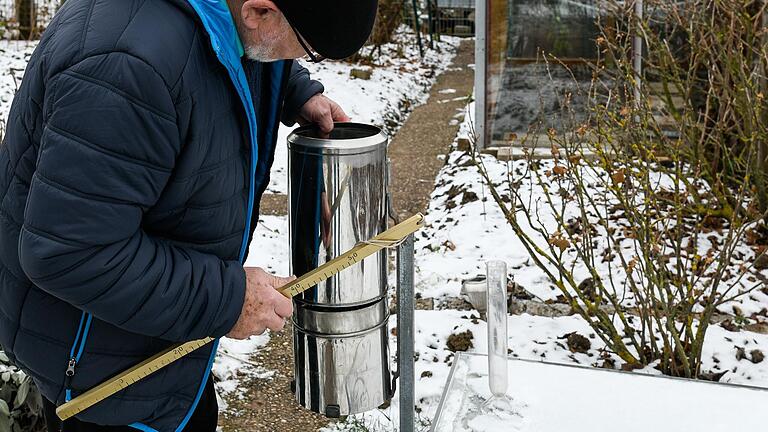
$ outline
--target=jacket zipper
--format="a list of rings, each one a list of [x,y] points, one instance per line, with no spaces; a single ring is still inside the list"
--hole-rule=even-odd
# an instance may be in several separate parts
[[[65,373],[67,377],[73,377],[75,373],[76,359],[75,357],[71,357],[68,363],[67,369]]]
[[[82,356],[92,321],[92,314],[83,311],[74,341],[70,351],[70,356],[65,373],[65,398],[68,402],[71,398],[71,388],[70,390],[71,381],[76,372],[76,367]]]

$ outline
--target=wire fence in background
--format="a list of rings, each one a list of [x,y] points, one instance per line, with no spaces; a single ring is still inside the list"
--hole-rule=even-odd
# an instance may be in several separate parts
[[[475,31],[475,0],[433,0],[428,3],[431,8],[431,26],[430,30],[432,33],[453,35],[458,36],[473,36]]]
[[[475,0],[402,0],[403,22],[409,26],[429,36],[430,40],[446,35],[469,37],[474,36],[475,28]],[[414,26],[414,12],[416,12],[418,26]]]

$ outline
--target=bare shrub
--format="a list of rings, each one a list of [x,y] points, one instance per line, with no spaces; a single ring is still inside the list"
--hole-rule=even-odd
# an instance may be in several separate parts
[[[563,109],[564,129],[541,131],[535,127],[513,145],[522,146],[528,157],[523,164],[509,163],[505,182],[490,174],[482,156],[473,154],[494,199],[535,263],[541,268],[576,314],[588,322],[609,349],[624,361],[626,370],[651,365],[671,376],[698,377],[701,373],[701,356],[707,328],[723,308],[740,316],[735,300],[764,287],[764,277],[754,266],[764,258],[765,219],[768,196],[766,173],[768,126],[765,92],[768,51],[764,2],[731,0],[689,0],[684,2],[648,1],[645,19],[632,15],[632,5],[612,1],[599,43],[602,56],[592,67],[594,77],[587,86],[577,85],[558,96]],[[641,34],[647,50],[645,75],[637,76],[632,60],[632,34]],[[570,109],[570,100],[579,92],[589,101],[585,116]],[[551,56],[542,57],[548,68],[567,68]],[[542,144],[552,161],[538,162]],[[534,200],[532,190],[544,191]]]

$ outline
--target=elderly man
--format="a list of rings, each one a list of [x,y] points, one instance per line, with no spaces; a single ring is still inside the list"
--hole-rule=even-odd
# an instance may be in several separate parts
[[[210,336],[244,338],[269,330],[280,330],[292,312],[291,302],[274,290],[288,280],[243,266],[274,156],[278,123],[313,122],[326,132],[347,118],[339,106],[321,94],[324,88],[292,59],[302,56],[340,58],[353,54],[367,39],[375,18],[376,0],[68,0],[53,20],[32,57],[12,107],[0,158],[0,345],[34,380],[44,396],[50,431],[186,430],[215,431],[218,409],[210,375],[216,344],[199,350],[62,423],[54,417],[54,407],[177,342]]]

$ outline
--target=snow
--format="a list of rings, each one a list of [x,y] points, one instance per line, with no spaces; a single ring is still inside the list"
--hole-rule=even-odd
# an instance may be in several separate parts
[[[269,335],[266,333],[261,335],[251,337],[245,340],[238,340],[227,338],[222,338],[219,344],[217,357],[213,366],[212,372],[217,379],[216,388],[220,393],[225,394],[238,390],[238,379],[245,374],[262,378],[269,378],[274,373],[257,366],[252,365],[249,360],[250,356],[259,349],[265,346],[269,341]]]
[[[448,162],[438,175],[438,183],[432,195],[426,216],[427,224],[417,235],[417,290],[426,298],[458,297],[462,281],[484,273],[484,261],[489,258],[506,261],[515,274],[516,281],[538,296],[545,298],[554,298],[555,293],[550,290],[541,273],[536,268],[525,266],[529,259],[525,250],[519,243],[500,210],[490,201],[481,201],[489,196],[476,169],[457,166],[463,153],[453,151],[448,157]],[[475,202],[449,209],[448,201],[461,201],[465,193],[474,193],[479,199]],[[447,198],[446,193],[454,186],[466,191],[454,198]],[[523,268],[531,270],[520,272],[516,271]],[[499,239],[504,239],[503,245]]]
[[[287,216],[261,216],[256,229],[254,232],[254,237],[249,247],[249,252],[245,264],[247,266],[260,267],[271,273],[283,276],[289,275],[290,254],[288,240],[288,220]]]
[[[417,403],[420,427],[415,430],[427,430],[436,413],[444,387],[448,379],[455,355],[447,346],[447,340],[453,334],[471,331],[473,335],[471,352],[487,353],[487,327],[484,321],[479,320],[479,314],[474,311],[462,311],[452,310],[430,311],[416,310],[415,315],[416,330],[415,337],[416,362],[415,366],[416,388],[415,399]],[[514,357],[542,359],[564,363],[571,362],[571,353],[558,338],[573,331],[588,334],[589,326],[577,317],[563,317],[553,319],[523,315],[509,317],[509,346]],[[392,431],[399,423],[399,389],[389,407],[383,410],[377,410],[354,416],[356,422],[363,423],[373,432]],[[327,428],[328,431],[339,430],[358,430],[343,424]],[[396,337],[391,337],[390,342],[390,353],[394,356],[396,349]],[[578,360],[586,364],[590,358],[587,354],[579,354]],[[395,327],[396,319],[394,316],[389,323],[391,327]],[[597,359],[597,349],[589,354]],[[511,386],[515,385],[514,378],[510,378]],[[396,370],[393,356],[392,369]]]
[[[657,393],[674,393],[675,408],[688,403],[705,404],[715,412],[740,414],[749,411],[756,417],[730,418],[734,425],[750,424],[760,418],[761,409],[749,409],[768,396],[768,391],[757,398],[754,390],[744,391],[721,385],[690,388],[683,384],[689,382],[672,379],[648,381],[645,377],[661,374],[653,368],[645,368],[629,374],[614,371],[610,373],[592,368],[584,370],[551,365],[542,370],[510,365],[508,394],[513,397],[513,403],[525,417],[526,423],[514,416],[503,421],[508,431],[511,425],[521,425],[525,431],[548,431],[561,424],[537,423],[538,419],[547,420],[551,417],[581,419],[574,413],[580,410],[594,417],[593,407],[599,406],[601,419],[617,421],[613,423],[601,420],[601,424],[626,426],[630,431],[651,429],[633,429],[634,425],[621,419],[653,412],[659,418],[670,418],[663,406],[658,406],[652,396]],[[417,310],[415,314],[416,380],[417,430],[427,430],[436,414],[456,356],[446,345],[450,335],[470,330],[473,335],[471,353],[485,354],[487,350],[487,328],[477,312],[452,310],[430,311]],[[618,362],[618,357],[603,352],[604,346],[585,321],[576,316],[550,318],[522,314],[508,317],[510,358],[546,362],[550,364],[595,367],[607,356]],[[726,383],[768,388],[768,366],[764,363],[754,364],[746,359],[738,360],[734,353],[734,345],[752,349],[768,346],[768,336],[745,331],[734,333],[713,325],[708,333],[703,356],[703,370],[716,366],[727,373],[719,381]],[[372,432],[392,431],[397,428],[399,416],[398,392],[392,400],[390,407],[354,416],[348,422],[327,427],[325,431],[354,431],[361,423]],[[487,376],[487,357],[482,357],[482,361],[472,367],[473,391],[486,399],[489,395]],[[565,336],[574,332],[588,338],[592,344],[586,353],[572,353],[566,345]],[[689,420],[681,429],[663,428],[655,430],[722,430],[709,428],[706,422]],[[491,431],[502,430],[492,427],[483,429],[473,422],[473,428],[455,430]],[[390,353],[396,353],[396,337],[391,337]],[[699,395],[707,396],[709,402],[696,403]],[[612,402],[621,407],[602,408]],[[684,413],[684,409],[674,408],[674,413]],[[396,320],[393,316],[389,325],[394,328]],[[559,397],[561,391],[567,391],[567,397]],[[563,430],[571,430],[578,422]],[[592,427],[600,427],[591,420]],[[588,405],[577,401],[588,400]],[[626,409],[625,404],[637,409]],[[727,398],[729,404],[720,404]],[[392,368],[396,370],[393,356]],[[651,405],[644,405],[648,399]]]
[[[567,367],[543,362],[510,360],[507,365],[512,384],[507,391],[512,403],[505,409],[489,412],[481,410],[480,405],[489,399],[487,356],[463,354],[457,357],[450,387],[444,403],[444,408],[433,431],[440,432],[480,432],[504,430],[517,431],[555,432],[586,429],[601,431],[618,430],[629,432],[643,432],[651,430],[701,430],[714,431],[734,429],[759,430],[765,427],[764,407],[768,400],[768,390],[731,386],[636,374],[610,372],[580,367]],[[615,396],[618,388],[623,395],[631,395],[631,399]],[[577,403],[586,398],[589,404]],[[594,421],[599,411],[599,422]]]
[[[416,235],[416,291],[419,298],[434,298],[438,308],[448,307],[450,298],[460,297],[461,281],[485,273],[485,260],[494,259],[506,261],[515,281],[541,301],[555,300],[558,294],[540,269],[535,266],[490,196],[477,170],[462,152],[452,151],[438,175],[426,215],[427,225]],[[648,367],[635,371],[632,375],[550,366],[545,373],[534,374],[510,368],[510,387],[517,399],[512,402],[524,416],[509,416],[500,424],[488,423],[488,418],[476,417],[461,430],[489,431],[494,430],[573,430],[579,408],[590,416],[584,423],[597,430],[611,421],[651,412],[668,413],[654,418],[664,419],[684,410],[675,408],[681,403],[690,404],[691,412],[697,412],[699,390],[708,397],[714,412],[732,414],[750,410],[754,415],[763,412],[751,399],[754,392],[740,392],[729,387],[693,384],[694,388],[675,380],[649,381],[645,375],[661,375],[658,370]],[[448,336],[469,330],[473,334],[471,353],[487,353],[486,326],[477,311],[416,311],[416,372],[417,430],[428,430],[437,411],[439,397],[445,386],[455,354],[447,349]],[[590,367],[614,367],[622,362],[616,355],[605,351],[605,345],[582,318],[575,316],[546,317],[524,314],[508,316],[508,346],[511,358]],[[702,355],[702,370],[723,373],[720,383],[768,387],[768,361],[752,362],[749,357],[752,350],[768,348],[768,336],[748,331],[732,332],[718,325],[711,325],[707,334]],[[398,402],[396,394],[389,408],[353,416],[350,421],[332,426],[326,430],[358,430],[361,424],[371,431],[391,431],[398,426]],[[508,171],[526,163],[501,161],[489,156],[481,157],[494,183],[504,183]],[[760,292],[739,301],[739,306],[748,311],[763,310],[768,304],[768,296]],[[571,332],[586,337],[590,345],[586,352],[571,352],[565,340]],[[474,104],[470,102],[464,111],[465,117],[457,137],[467,139],[472,135]],[[676,428],[663,426],[655,430],[691,430],[695,424],[702,430],[717,430],[708,427],[713,423],[699,422]],[[533,202],[544,195],[541,188],[529,183],[522,186]],[[764,427],[764,419],[732,418],[739,426],[753,420]],[[651,406],[628,410],[625,406],[638,407],[639,400],[651,399]],[[541,218],[544,224],[554,224],[554,218],[542,210]],[[625,405],[604,409],[601,404],[618,401]],[[617,269],[606,263],[599,271],[603,274]],[[465,193],[475,194],[477,199],[462,203]],[[542,161],[540,171],[551,169],[552,162]],[[577,277],[587,278],[587,270],[576,268]],[[669,391],[665,399],[654,399],[653,394]],[[595,406],[599,406],[600,423],[595,423]],[[640,430],[637,422],[621,429]],[[552,420],[552,425],[536,423],[537,419]],[[462,192],[452,197],[448,193],[453,187]],[[392,354],[396,353],[394,336],[390,341]],[[730,398],[727,404],[720,403],[727,392]],[[659,176],[656,181],[669,183],[670,179]],[[623,383],[636,378],[641,384]],[[483,382],[483,391],[487,391],[487,376]],[[570,388],[569,392],[560,394],[561,388]],[[699,249],[707,249],[710,245],[700,244]]]
[[[10,41],[0,39],[0,133],[3,129],[2,126],[7,119],[8,115],[14,95],[21,83],[22,76],[31,55],[37,45],[38,41]]]
[[[426,227],[417,234],[418,291],[425,297],[441,298],[458,297],[462,280],[472,278],[484,272],[484,261],[492,258],[506,261],[516,282],[541,301],[554,300],[561,294],[550,282],[540,268],[534,264],[523,244],[510,226],[501,210],[495,203],[478,170],[473,164],[469,155],[459,151],[453,151],[438,175],[427,213]],[[528,206],[537,212],[533,227],[521,221],[527,233],[543,249],[548,249],[548,239],[536,230],[540,225],[552,233],[558,228],[555,216],[546,204],[547,192],[539,181],[552,188],[560,187],[546,175],[555,165],[553,160],[538,161],[532,176],[521,175],[531,169],[527,160],[501,161],[489,155],[478,155],[502,195],[509,194],[508,173],[519,183],[518,192],[529,199]],[[747,291],[754,283],[754,277],[741,277],[744,268],[750,268],[756,253],[744,242],[737,246],[729,265],[733,277],[718,288],[722,292],[732,285],[734,290]],[[743,316],[761,315],[765,313],[768,302],[768,293],[757,290],[723,305],[719,309],[722,313],[733,314],[735,306]],[[598,273],[603,281],[624,281],[628,278],[618,261],[598,260],[596,264]],[[714,240],[722,240],[727,234],[713,230],[697,239],[697,254],[701,256],[718,256],[718,247]],[[565,251],[565,263],[574,263],[573,273],[577,283],[592,276],[573,247]],[[604,227],[597,222],[611,216],[607,211],[592,215],[591,222],[597,233],[595,250],[599,252],[610,249]],[[582,172],[587,181],[593,183],[591,194],[599,202],[606,194],[598,179],[611,177],[608,173],[598,170],[594,172]],[[622,299],[625,306],[632,306],[634,299],[622,282],[614,287],[616,297]],[[673,179],[660,173],[652,173],[658,188],[672,189]],[[625,237],[620,244],[628,261],[636,241]],[[565,206],[563,219],[579,218],[577,207],[572,203]],[[555,194],[549,193],[556,207],[561,205],[562,199]],[[626,221],[615,222],[615,228],[620,229],[629,225]],[[614,202],[605,197],[604,209],[609,209]],[[662,254],[672,252],[662,244]],[[703,288],[707,279],[703,278],[698,281]],[[467,127],[462,127],[459,135],[467,133]],[[768,272],[762,271],[762,277],[768,277]],[[518,212],[518,220],[522,219],[522,213]]]
[[[768,363],[764,360],[758,363],[754,363],[746,358],[739,359],[738,350],[743,349],[748,356],[752,350],[759,349],[765,352],[768,348],[768,335],[745,331],[735,332],[727,330],[720,326],[711,326],[708,330],[703,348],[702,358],[703,362],[702,369],[725,373],[719,382],[755,386],[768,388]]]

